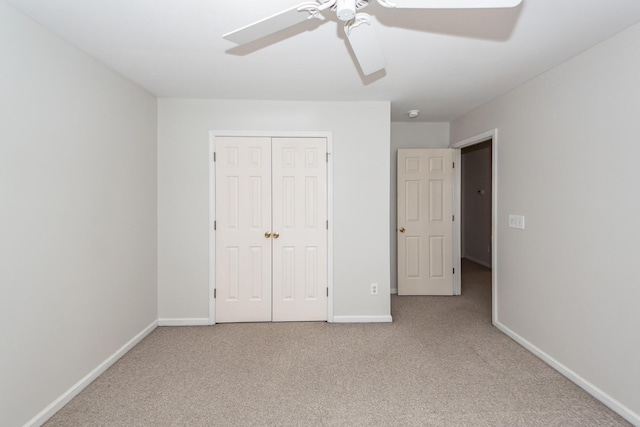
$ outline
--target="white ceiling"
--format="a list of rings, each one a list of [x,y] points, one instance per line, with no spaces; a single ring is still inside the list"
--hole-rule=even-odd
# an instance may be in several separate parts
[[[389,100],[392,104],[392,121],[408,121],[407,110],[421,109],[420,121],[450,121],[635,23],[640,22],[640,0],[524,0],[518,8],[471,10],[395,10],[382,8],[374,1],[362,11],[372,15],[388,64],[386,70],[367,77],[362,76],[346,43],[341,25],[332,12],[325,12],[326,21],[312,20],[240,48],[220,37],[225,33],[305,1],[296,0],[8,0],[13,5],[45,26],[159,97],[297,100]]]

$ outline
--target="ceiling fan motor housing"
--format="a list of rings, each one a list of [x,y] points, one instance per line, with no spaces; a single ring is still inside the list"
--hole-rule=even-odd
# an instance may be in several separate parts
[[[338,0],[336,3],[336,14],[338,15],[338,19],[342,21],[349,21],[353,19],[356,15],[356,9],[359,9],[369,4],[369,1],[347,0]]]

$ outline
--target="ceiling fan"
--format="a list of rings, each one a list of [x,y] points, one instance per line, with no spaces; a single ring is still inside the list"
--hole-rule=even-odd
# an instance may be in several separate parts
[[[369,4],[371,0],[316,0],[303,3],[223,35],[224,38],[237,44],[246,44],[309,19],[316,18],[323,19],[321,13],[329,9],[335,11],[339,20],[345,22],[344,29],[349,43],[364,75],[369,75],[386,67],[386,61],[372,24],[370,14],[357,12]],[[410,9],[446,9],[469,8],[505,8],[517,6],[523,0],[376,0],[379,4],[387,8]]]

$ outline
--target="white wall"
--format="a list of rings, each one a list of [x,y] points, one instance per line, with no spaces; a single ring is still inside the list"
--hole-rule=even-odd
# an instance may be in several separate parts
[[[392,293],[397,293],[397,150],[400,148],[446,148],[449,144],[449,123],[443,122],[393,122],[391,125],[390,178],[391,182],[390,193],[390,202],[391,206],[390,221],[390,241],[391,263],[391,289]]]
[[[26,423],[157,319],[156,262],[156,158],[155,139],[157,110],[155,98],[117,75],[0,1],[0,51],[3,57],[0,72],[0,219],[0,426],[17,426]]]
[[[462,149],[461,162],[461,210],[462,214],[461,235],[461,243],[462,257],[491,268],[492,199],[491,164],[492,160],[491,151],[491,141],[482,143]]]
[[[498,305],[498,324],[506,327],[604,393],[636,414],[626,416],[640,425],[640,365],[637,358],[640,353],[640,309],[640,277],[637,272],[640,261],[640,194],[639,139],[640,131],[640,24],[618,35],[452,123],[452,143],[498,127]],[[526,231],[506,228],[509,213],[526,216]]]
[[[310,102],[159,99],[158,165],[158,246],[159,315],[161,319],[208,319],[209,259],[208,229],[209,189],[209,130],[305,131],[333,131],[334,223],[334,315],[339,316],[363,315],[387,317],[390,313],[389,282],[389,238],[386,232],[389,222],[389,186],[390,104],[386,102]],[[370,295],[369,286],[373,281],[380,284],[379,295]]]

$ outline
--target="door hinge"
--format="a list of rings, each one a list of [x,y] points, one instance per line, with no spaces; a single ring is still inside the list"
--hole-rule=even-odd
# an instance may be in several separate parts
[[[326,228],[328,231],[329,227],[329,222],[327,219],[326,224]]]
[[[455,162],[452,163],[452,168],[455,169]]]
[[[327,298],[329,295],[329,289],[327,286],[326,291]]]
[[[455,215],[452,215],[452,221],[455,222]]]
[[[330,152],[329,154],[327,151],[326,156],[326,161],[328,164],[329,160]]]
[[[217,289],[214,289],[214,291],[213,298],[216,299],[217,295]]]
[[[213,161],[216,162],[216,154],[214,151],[213,156]]]
[[[214,227],[213,227],[215,231],[217,228],[217,221],[214,221]]]
[[[455,274],[455,268],[453,268],[453,274]]]

